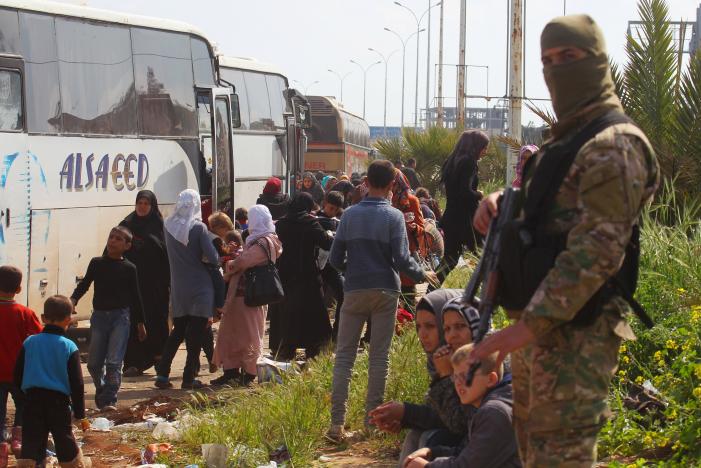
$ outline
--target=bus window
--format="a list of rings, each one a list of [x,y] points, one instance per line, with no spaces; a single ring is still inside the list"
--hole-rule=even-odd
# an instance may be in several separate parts
[[[57,38],[60,79],[62,122],[63,132],[74,133],[125,135],[136,135],[137,131],[136,119],[136,105],[130,33],[128,28],[115,25],[93,24],[80,20],[57,18],[55,22]]]
[[[232,179],[230,151],[230,128],[231,120],[227,99],[219,97],[215,99],[216,153],[216,166],[215,164],[216,179],[217,210],[229,213],[233,212],[232,199]]]
[[[214,72],[212,58],[208,46],[202,39],[192,37],[190,38],[191,46],[192,60],[195,85],[201,87],[214,86]]]
[[[61,128],[58,64],[56,54],[56,40],[53,16],[23,12],[19,14],[21,51],[25,61],[25,79],[27,115],[27,124],[29,132],[36,132],[57,133]]]
[[[283,95],[283,91],[285,88],[285,84],[282,77],[270,75],[265,75],[266,79],[273,122],[276,128],[283,128],[285,127],[283,114],[287,111],[286,101]]]
[[[19,71],[0,69],[0,131],[21,131],[23,119],[22,110],[22,95],[21,76]]]
[[[18,55],[20,54],[19,45],[19,34],[18,15],[16,11],[4,9],[0,9],[0,53],[14,54]]]
[[[248,98],[250,113],[250,130],[274,130],[274,125],[271,116],[271,111],[265,75],[260,73],[248,72],[244,72],[244,77],[248,94]]]
[[[132,41],[135,79],[139,113],[141,124],[141,133],[145,135],[164,136],[195,136],[197,132],[197,120],[195,108],[194,84],[189,37],[183,34],[132,27]]]
[[[239,128],[245,130],[250,128],[250,120],[249,111],[248,94],[242,71],[238,70],[224,68],[220,68],[220,72],[224,80],[234,85],[235,91],[239,98],[239,104],[241,123]]]

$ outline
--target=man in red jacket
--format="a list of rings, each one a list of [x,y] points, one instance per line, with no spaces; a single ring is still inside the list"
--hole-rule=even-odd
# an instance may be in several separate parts
[[[21,431],[24,400],[23,393],[13,383],[13,372],[18,354],[25,339],[29,336],[41,332],[42,327],[35,313],[29,308],[15,302],[15,296],[21,292],[22,273],[18,268],[4,264],[0,269],[0,435],[0,467],[7,467],[8,445],[4,440],[6,411],[8,394],[12,396],[16,410],[10,446],[16,458],[20,455],[21,447]]]

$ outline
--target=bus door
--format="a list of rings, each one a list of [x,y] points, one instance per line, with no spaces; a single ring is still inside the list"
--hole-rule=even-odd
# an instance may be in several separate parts
[[[12,264],[24,272],[23,295],[26,299],[27,272],[29,268],[31,204],[32,185],[41,182],[37,169],[38,165],[33,161],[28,151],[28,143],[25,128],[25,119],[23,93],[23,60],[16,56],[0,56],[0,264]]]
[[[215,88],[199,92],[197,101],[201,158],[199,179],[200,183],[200,192],[203,202],[203,216],[204,220],[212,211],[223,211],[233,215],[234,207],[234,173],[232,139],[231,100],[231,88]]]

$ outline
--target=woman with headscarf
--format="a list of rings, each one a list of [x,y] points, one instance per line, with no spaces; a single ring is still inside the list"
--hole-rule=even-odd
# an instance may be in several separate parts
[[[155,363],[160,356],[163,344],[168,336],[168,309],[170,278],[169,265],[164,236],[164,223],[155,194],[149,190],[142,190],[137,193],[134,211],[119,224],[127,228],[133,233],[132,248],[123,255],[137,267],[139,286],[142,295],[145,325],[147,332],[147,338],[144,342],[139,341],[135,323],[133,324],[124,360],[124,376],[131,377],[140,375]]]
[[[527,146],[522,146],[519,152],[519,157],[515,169],[516,175],[512,183],[512,187],[517,188],[521,188],[522,183],[523,179],[523,173],[524,167],[527,161],[539,150],[538,146],[534,145],[525,145]]]
[[[333,190],[341,193],[344,197],[344,209],[351,205],[353,192],[355,188],[350,181],[345,180],[341,180],[334,185]]]
[[[267,181],[262,193],[257,199],[256,204],[267,206],[274,222],[284,216],[287,212],[287,208],[289,201],[289,196],[281,192],[282,186],[282,181],[276,177],[271,177]]]
[[[225,278],[229,285],[227,296],[220,325],[213,359],[216,364],[222,366],[224,372],[222,376],[211,381],[211,385],[238,384],[246,386],[256,378],[256,363],[262,353],[267,306],[247,306],[244,301],[246,283],[244,273],[247,269],[260,265],[265,265],[270,260],[275,262],[283,250],[275,232],[275,227],[269,209],[263,205],[255,205],[248,211],[249,233],[240,256],[226,265]]]
[[[446,208],[441,220],[440,225],[444,232],[445,254],[437,273],[442,283],[456,265],[465,248],[472,252],[476,252],[476,239],[472,224],[472,219],[482,195],[477,189],[478,185],[478,160],[485,154],[490,139],[484,132],[477,130],[469,130],[462,133],[452,153],[444,163],[441,170],[441,183],[445,187],[446,201]]]
[[[202,221],[200,196],[195,190],[187,189],[179,194],[174,213],[165,221],[165,239],[170,263],[171,285],[171,309],[174,326],[165,344],[161,361],[156,365],[157,376],[155,385],[159,388],[172,388],[169,378],[172,361],[181,343],[186,340],[187,357],[183,375],[182,388],[189,389],[201,388],[203,384],[194,378],[199,366],[199,357],[209,320],[213,316],[214,306],[214,289],[211,277],[202,259],[211,264],[219,264],[219,258],[206,226]]]
[[[321,206],[325,193],[323,188],[323,184],[310,172],[304,172],[302,182],[301,192],[310,194],[314,202],[317,206]]]
[[[457,394],[454,390],[446,391],[445,384],[440,380],[433,362],[433,353],[446,343],[443,330],[442,316],[445,305],[454,300],[460,301],[464,292],[459,289],[439,289],[424,296],[417,304],[416,323],[418,336],[427,357],[427,370],[431,378],[431,386],[423,404],[391,402],[385,403],[372,412],[373,421],[379,429],[388,432],[397,432],[404,427],[410,429],[405,438],[400,455],[400,467],[406,457],[419,448],[434,445],[445,445],[450,446],[458,443],[467,432],[469,416],[462,408]],[[440,382],[440,389],[433,389]]]
[[[332,331],[328,313],[324,302],[322,277],[316,260],[319,249],[330,250],[333,239],[321,226],[318,221],[311,213],[314,203],[310,195],[303,192],[297,194],[290,203],[288,214],[276,223],[276,230],[284,250],[278,261],[278,267],[285,294],[278,317],[271,317],[271,350],[278,353],[279,358],[285,360],[294,358],[295,348],[305,348],[308,359],[317,355],[321,350],[322,346],[331,340]]]

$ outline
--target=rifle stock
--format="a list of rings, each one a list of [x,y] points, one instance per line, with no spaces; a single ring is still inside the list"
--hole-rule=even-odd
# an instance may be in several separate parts
[[[515,217],[517,197],[519,190],[512,188],[506,188],[498,202],[498,214],[491,221],[480,260],[465,289],[464,299],[466,303],[475,304],[475,298],[477,290],[481,284],[481,291],[478,309],[480,317],[480,322],[477,335],[473,337],[473,344],[477,345],[483,340],[489,330],[494,311],[497,306],[497,296],[499,277],[498,264],[501,235],[504,225]],[[471,386],[476,370],[480,367],[480,363],[476,362],[471,365],[468,371],[466,381],[467,385]]]

